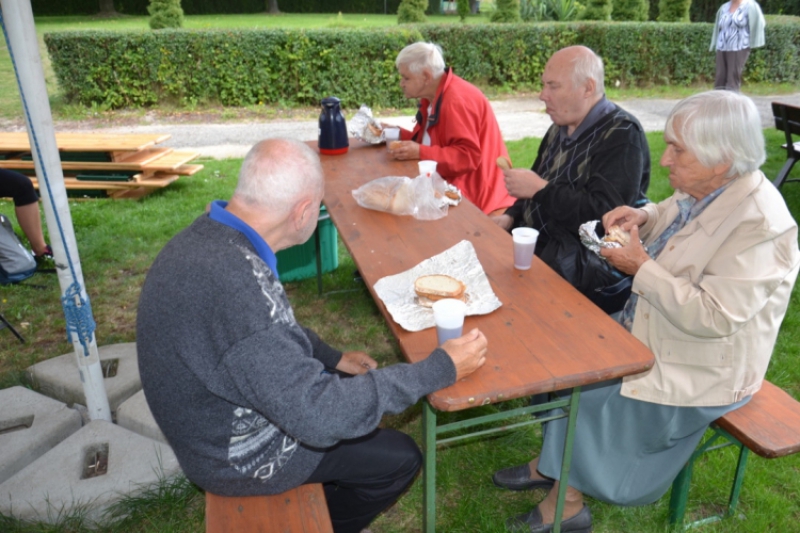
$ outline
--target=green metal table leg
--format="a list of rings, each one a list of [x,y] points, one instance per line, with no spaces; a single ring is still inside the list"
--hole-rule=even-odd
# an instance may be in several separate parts
[[[731,517],[735,512],[736,507],[738,503],[739,496],[744,479],[744,475],[748,458],[749,450],[746,446],[740,445],[740,451],[733,484],[729,502],[728,510],[726,516]]]
[[[563,512],[566,493],[568,486],[568,476],[571,462],[578,408],[581,387],[575,387],[572,391],[569,406],[569,413],[567,431],[565,439],[560,479],[555,512],[555,519],[552,532],[556,533],[560,533],[561,529],[561,519]]]
[[[423,416],[424,466],[423,481],[424,479],[423,492],[423,531],[426,533],[435,533],[435,519],[436,461],[436,413],[427,400],[423,400]]]
[[[683,530],[684,519],[688,498],[692,475],[692,470],[694,459],[694,455],[683,468],[673,482],[671,491],[669,507],[668,521],[671,527],[679,531]]]

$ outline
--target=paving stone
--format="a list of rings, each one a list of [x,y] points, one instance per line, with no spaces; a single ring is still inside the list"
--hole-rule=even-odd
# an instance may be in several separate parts
[[[68,407],[63,403],[21,386],[0,390],[0,483],[5,481],[44,454],[80,428],[82,424],[80,412]]]
[[[78,511],[91,523],[104,521],[107,509],[125,496],[137,494],[158,483],[160,479],[172,478],[181,472],[174,454],[168,445],[137,434],[106,421],[95,420],[74,433],[58,445],[0,485],[0,513],[23,520],[56,524],[62,518]],[[99,470],[107,469],[106,474],[87,477],[95,469],[86,466],[96,464],[96,454],[106,452],[107,462],[101,459]]]
[[[26,377],[34,390],[70,405],[75,404],[87,405],[74,351],[33,365],[26,370]],[[98,348],[101,364],[117,361],[116,376],[103,378],[111,412],[114,412],[120,404],[141,389],[141,382],[139,374],[135,343],[124,343],[103,346]]]
[[[157,424],[150,410],[142,389],[130,398],[126,400],[117,408],[116,415],[116,421],[119,426],[123,427],[143,436],[166,443],[167,441]]]

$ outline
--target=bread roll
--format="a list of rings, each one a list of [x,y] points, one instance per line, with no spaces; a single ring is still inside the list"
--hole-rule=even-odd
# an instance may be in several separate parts
[[[617,225],[612,225],[609,229],[603,239],[606,242],[617,242],[623,246],[627,245],[630,241],[630,234]]]
[[[511,170],[512,168],[510,161],[505,157],[502,156],[498,158],[496,162],[498,167],[502,169],[503,170]]]
[[[459,299],[466,302],[466,285],[459,280],[447,275],[439,274],[421,276],[415,280],[414,286],[415,292],[421,305],[430,306],[436,301],[447,298]]]

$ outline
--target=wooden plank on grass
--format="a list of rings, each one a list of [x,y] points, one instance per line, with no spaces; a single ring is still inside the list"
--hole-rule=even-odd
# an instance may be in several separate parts
[[[156,147],[133,152],[115,153],[113,159],[113,163],[121,163],[145,165],[170,153],[174,150],[168,147]]]
[[[58,149],[64,151],[118,152],[125,151],[139,151],[153,146],[170,138],[171,134],[124,134],[72,133],[55,133]],[[0,132],[0,152],[7,151],[18,151],[25,152],[31,150],[28,136],[26,132]]]
[[[142,166],[142,169],[146,171],[169,171],[174,172],[180,167],[185,165],[201,155],[197,152],[186,152],[174,151],[166,155]]]

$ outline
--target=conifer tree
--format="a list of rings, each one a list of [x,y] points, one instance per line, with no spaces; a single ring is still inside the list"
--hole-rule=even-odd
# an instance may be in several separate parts
[[[659,9],[658,22],[690,22],[690,13],[691,0],[660,0],[658,5]]]
[[[597,20],[606,21],[610,20],[612,8],[611,0],[589,0],[586,8],[581,19],[588,20]]]
[[[496,0],[495,5],[495,10],[490,17],[490,21],[502,23],[507,22],[521,22],[520,9],[520,0]]]
[[[612,19],[616,21],[647,21],[649,16],[649,2],[646,0],[613,0]]]
[[[182,11],[180,0],[151,0],[147,10],[150,14],[149,24],[151,29],[176,28],[182,27],[183,17],[183,9]]]
[[[424,14],[428,7],[428,0],[402,0],[398,8],[398,23],[402,24],[407,23],[417,23],[426,22],[427,18]]]

